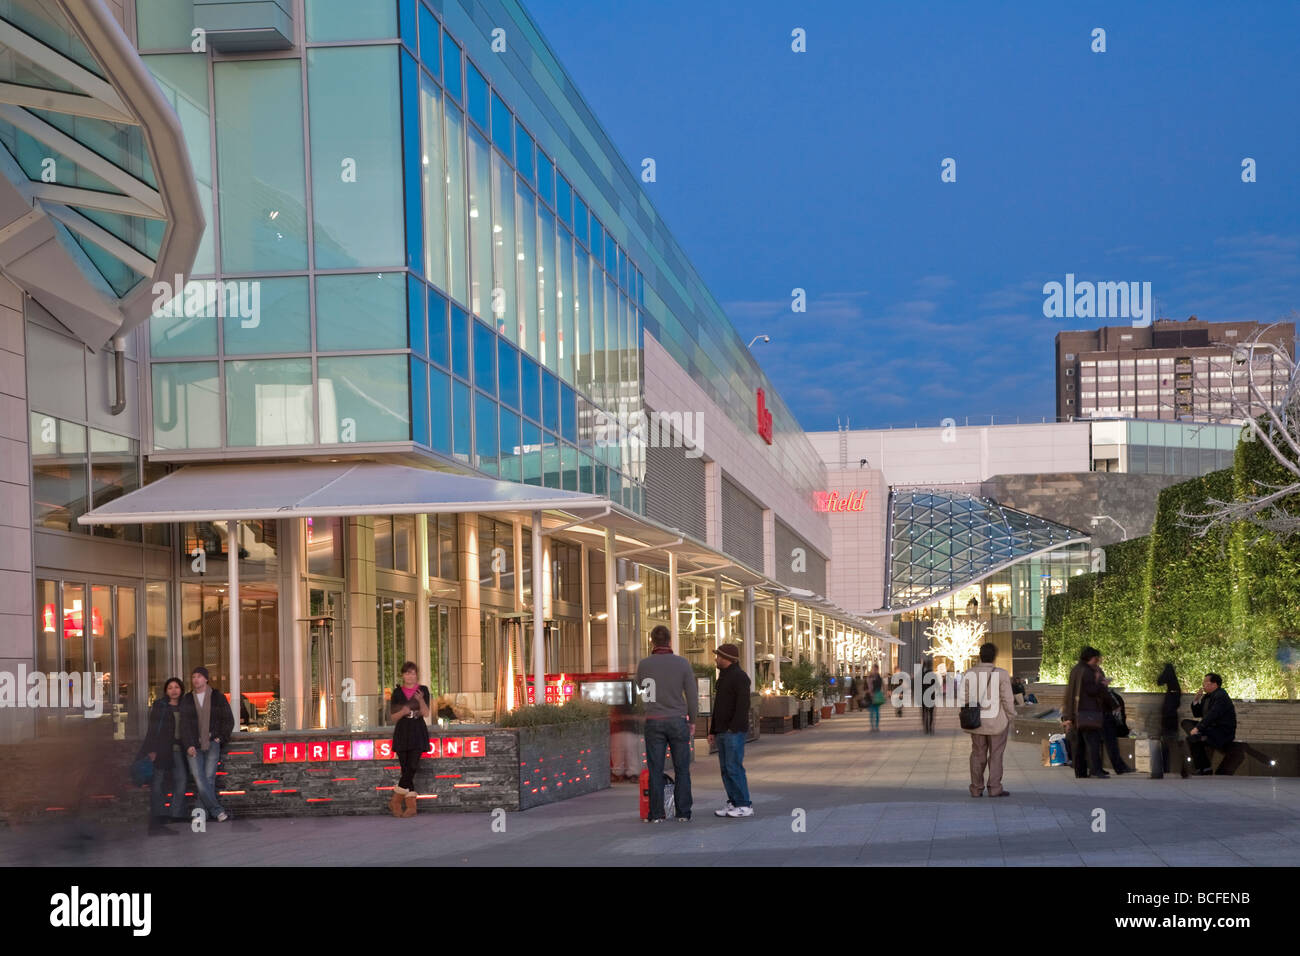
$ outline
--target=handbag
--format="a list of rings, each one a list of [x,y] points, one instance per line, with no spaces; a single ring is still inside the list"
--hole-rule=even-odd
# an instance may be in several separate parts
[[[153,762],[146,754],[133,761],[130,767],[130,778],[133,785],[138,787],[151,783],[155,770]]]
[[[882,705],[885,701],[885,695],[883,690],[875,690],[872,696],[873,704],[877,706]]]
[[[973,731],[981,727],[981,719],[982,703],[977,700],[974,704],[966,704],[961,706],[959,710],[959,725],[962,730]],[[963,696],[969,701],[973,695],[968,689]],[[970,688],[970,683],[964,681],[961,688]]]

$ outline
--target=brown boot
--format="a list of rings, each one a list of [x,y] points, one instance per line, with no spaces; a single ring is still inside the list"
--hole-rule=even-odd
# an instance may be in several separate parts
[[[398,785],[395,789],[388,805],[390,811],[394,817],[400,817],[404,816],[405,799],[410,792]]]
[[[414,790],[406,791],[404,799],[405,803],[405,807],[404,812],[400,815],[403,817],[414,817],[417,813],[417,795]]]

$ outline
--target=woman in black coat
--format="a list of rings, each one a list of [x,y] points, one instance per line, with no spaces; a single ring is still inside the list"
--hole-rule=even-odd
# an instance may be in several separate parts
[[[938,676],[934,671],[933,659],[927,658],[923,665],[921,680],[921,685],[917,692],[921,709],[921,714],[923,726],[923,733],[930,735],[935,734],[935,721],[937,702],[940,690]],[[927,695],[927,687],[932,688]]]
[[[172,677],[165,682],[160,696],[155,699],[148,714],[146,735],[136,759],[146,756],[152,761],[154,767],[151,790],[151,825],[178,821],[185,818],[185,796],[188,779],[185,749],[181,745],[179,704],[184,691],[180,678]],[[164,816],[164,773],[169,773],[171,778],[170,814]]]
[[[1172,662],[1167,662],[1157,680],[1157,684],[1166,688],[1161,703],[1160,730],[1160,752],[1162,764],[1162,772],[1171,770],[1171,743],[1176,743],[1178,738],[1179,724],[1178,715],[1181,704],[1182,690]],[[1182,773],[1186,774],[1187,769],[1184,763],[1181,769]]]
[[[427,751],[430,739],[425,721],[429,716],[431,695],[428,687],[418,683],[418,667],[413,661],[406,661],[402,668],[402,683],[394,687],[390,696],[390,714],[394,720],[392,748],[398,758],[401,769],[401,778],[388,805],[394,816],[411,817],[417,813],[417,795],[414,789],[414,779],[422,754]]]

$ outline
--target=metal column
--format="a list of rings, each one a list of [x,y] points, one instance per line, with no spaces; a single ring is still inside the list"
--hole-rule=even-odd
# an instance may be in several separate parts
[[[531,544],[532,549],[533,645],[533,678],[536,704],[545,704],[544,676],[545,670],[544,636],[544,617],[545,609],[543,563],[543,536],[542,511],[535,511],[533,515]]]
[[[679,630],[679,607],[680,603],[678,579],[678,559],[675,551],[668,551],[669,599],[670,629],[672,640],[671,646],[674,654],[681,654],[681,649]]]
[[[618,610],[617,599],[618,593],[616,547],[615,531],[606,528],[604,557],[606,601],[606,671],[611,672],[619,671],[618,650]]]
[[[240,684],[240,603],[239,556],[240,549],[239,530],[240,521],[232,519],[228,521],[228,572],[230,617],[229,621],[230,661],[229,690],[236,732],[241,729],[242,715]]]
[[[746,673],[751,676],[751,681],[755,673],[755,657],[756,653],[755,642],[754,587],[747,587],[744,591],[743,616],[743,627],[745,646],[744,660]]]

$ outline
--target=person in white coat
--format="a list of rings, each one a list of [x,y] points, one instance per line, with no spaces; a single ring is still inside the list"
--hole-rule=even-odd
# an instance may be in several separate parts
[[[986,643],[979,650],[980,663],[964,673],[960,704],[975,703],[977,699],[981,708],[980,726],[968,731],[971,737],[970,769],[971,773],[970,793],[972,797],[981,797],[985,790],[985,775],[987,770],[987,792],[990,797],[1004,797],[1010,794],[1002,786],[1004,752],[1012,729],[1015,711],[1009,672],[993,665],[997,652],[996,644]]]

